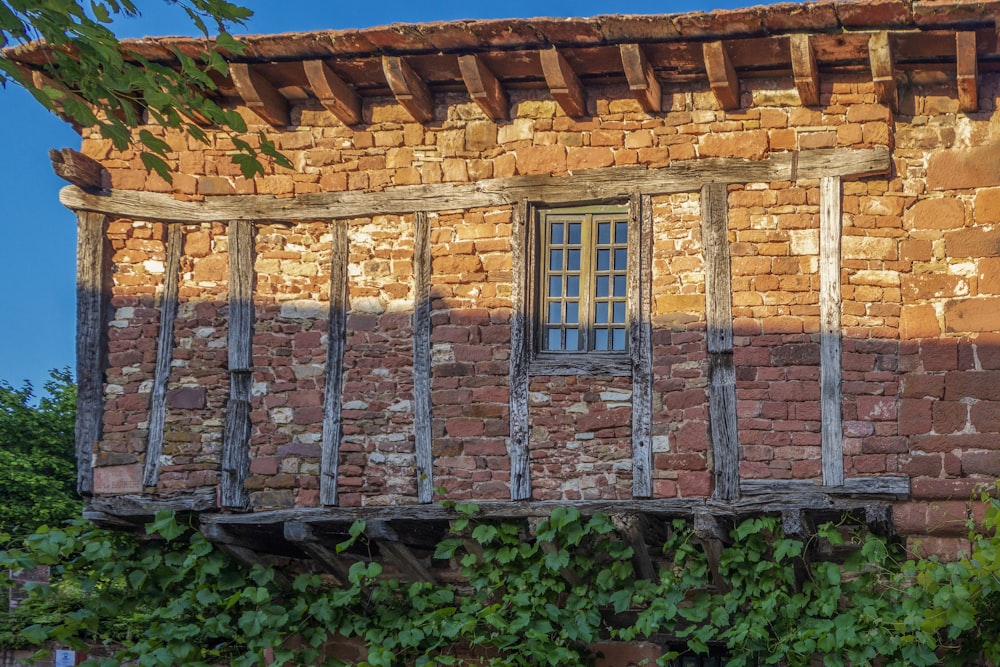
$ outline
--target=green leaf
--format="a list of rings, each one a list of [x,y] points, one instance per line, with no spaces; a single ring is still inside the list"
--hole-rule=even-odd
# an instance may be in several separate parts
[[[172,182],[172,174],[169,165],[160,157],[151,153],[143,152],[140,157],[144,167],[149,171],[153,171],[167,182]]]

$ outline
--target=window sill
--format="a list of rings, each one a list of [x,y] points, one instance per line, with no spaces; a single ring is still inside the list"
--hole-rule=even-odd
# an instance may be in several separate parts
[[[589,353],[540,353],[530,362],[528,372],[529,376],[561,376],[584,375],[627,376],[632,374],[631,362],[628,354],[624,352],[609,353],[591,352]]]

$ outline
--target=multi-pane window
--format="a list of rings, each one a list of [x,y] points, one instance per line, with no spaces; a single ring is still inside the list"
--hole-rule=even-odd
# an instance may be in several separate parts
[[[582,209],[539,211],[541,246],[539,286],[539,350],[543,352],[584,352],[597,351],[626,352],[629,226],[627,211],[617,208],[590,207]]]

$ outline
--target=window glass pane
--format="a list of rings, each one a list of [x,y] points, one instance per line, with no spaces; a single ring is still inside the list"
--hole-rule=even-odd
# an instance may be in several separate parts
[[[598,276],[596,282],[596,297],[609,297],[609,276]]]
[[[561,303],[557,302],[553,302],[549,304],[548,324],[557,324],[561,323]]]
[[[625,323],[625,318],[626,304],[623,302],[615,302],[613,305],[613,323],[620,324]]]
[[[567,276],[566,291],[566,296],[571,297],[579,297],[580,280],[580,276]]]
[[[580,271],[580,261],[581,251],[577,249],[570,249],[568,253],[567,270],[572,271]]]
[[[549,269],[553,271],[562,271],[563,254],[563,250],[550,250],[550,264]]]
[[[607,329],[595,329],[595,341],[594,350],[605,350],[609,349],[609,333]]]
[[[628,222],[615,222],[615,237],[614,242],[617,244],[623,244],[627,243],[628,237]]]
[[[566,315],[565,322],[568,324],[579,324],[579,304],[576,302],[566,302]]]
[[[609,310],[607,302],[598,302],[596,305],[595,322],[598,324],[607,324],[608,320]]]
[[[610,251],[606,249],[599,249],[597,252],[597,271],[606,271],[610,269]]]
[[[563,228],[564,227],[562,223],[552,223],[550,230],[550,243],[554,245],[560,245],[564,243]]]
[[[627,267],[627,248],[619,248],[615,250],[615,257],[614,262],[616,271],[624,271]]]
[[[562,283],[561,276],[550,276],[549,283],[549,297],[558,297],[562,295]]]
[[[598,224],[598,244],[611,244],[611,223],[607,222]]]
[[[557,328],[549,328],[547,332],[547,349],[552,350],[558,350],[562,349],[561,342],[561,330]]]
[[[577,329],[568,329],[565,331],[566,339],[565,350],[579,350],[579,333]]]
[[[627,288],[627,280],[625,275],[618,275],[614,277],[614,296],[618,297],[622,297],[626,296]]]
[[[613,329],[613,342],[612,349],[616,351],[625,350],[625,329]]]
[[[568,228],[568,244],[581,244],[581,223],[569,223]]]

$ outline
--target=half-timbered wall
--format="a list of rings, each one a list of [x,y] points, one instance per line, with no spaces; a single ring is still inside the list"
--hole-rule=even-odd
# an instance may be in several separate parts
[[[294,107],[295,127],[277,132],[246,111],[252,129],[266,129],[295,166],[245,180],[228,161],[226,138],[214,134],[208,148],[191,143],[169,156],[179,170],[171,186],[139,168],[134,154],[115,152],[103,138],[86,137],[83,152],[107,164],[114,191],[165,192],[179,199],[148,199],[151,222],[112,215],[107,225],[111,290],[102,435],[94,448],[94,493],[100,496],[208,491],[232,474],[250,509],[405,504],[441,499],[507,500],[729,499],[782,488],[862,488],[865,479],[888,478],[880,490],[911,495],[896,524],[912,534],[929,531],[932,505],[944,503],[956,517],[976,484],[1000,473],[1000,413],[995,224],[1000,223],[1000,178],[978,166],[989,155],[997,76],[982,76],[979,117],[962,115],[955,95],[933,85],[903,95],[898,116],[879,100],[870,75],[846,73],[822,77],[817,105],[802,107],[788,80],[758,80],[742,91],[742,108],[726,112],[712,90],[664,86],[662,112],[648,113],[620,86],[588,88],[586,118],[571,118],[546,93],[511,90],[511,120],[493,120],[462,95],[437,95],[436,120],[420,123],[389,99],[365,104],[365,124],[348,128],[314,104]],[[629,204],[635,230],[649,224],[633,251],[634,295],[635,333],[627,373],[562,373],[531,363],[534,207],[610,202]],[[233,218],[250,227],[249,320],[251,355],[248,435],[227,422],[245,369],[233,368],[232,314],[244,304],[230,285]],[[268,199],[259,213],[226,194],[308,195],[342,192],[342,200],[300,200],[309,212],[288,217],[299,199]],[[151,414],[162,409],[160,455],[149,458]],[[102,211],[99,198],[69,193],[78,208]],[[172,265],[167,227],[180,234],[180,254]],[[844,164],[878,154],[884,166],[874,169]],[[172,332],[160,319],[174,300]],[[649,391],[634,372],[649,370]],[[165,273],[176,265],[175,288]]]

